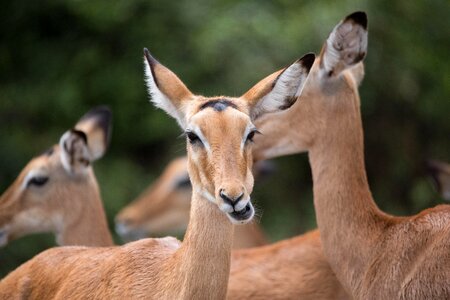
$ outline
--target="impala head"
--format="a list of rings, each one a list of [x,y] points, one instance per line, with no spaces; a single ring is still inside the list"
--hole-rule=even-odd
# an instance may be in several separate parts
[[[58,144],[53,146],[44,153],[32,159],[25,167],[14,182],[3,194],[0,199],[0,246],[6,245],[9,241],[31,233],[46,232],[60,232],[66,224],[70,214],[80,210],[80,202],[89,200],[93,198],[99,198],[99,192],[95,176],[91,166],[92,162],[100,158],[104,153],[108,144],[111,126],[111,111],[105,107],[98,107],[87,113],[73,128],[62,135]]]
[[[427,161],[427,168],[430,175],[438,191],[442,196],[445,200],[450,201],[450,165],[443,162],[434,160]]]
[[[254,152],[256,160],[264,159],[306,151],[310,149],[318,138],[326,132],[327,123],[338,115],[350,111],[347,109],[350,105],[355,112],[359,109],[359,103],[358,86],[364,75],[364,70],[362,62],[367,52],[367,18],[365,13],[357,12],[348,16],[334,28],[322,48],[320,55],[315,61],[300,99],[288,110],[282,113],[283,117],[274,118],[268,115],[260,119],[256,123],[263,135],[257,137]],[[281,121],[282,120],[289,120],[289,122]]]
[[[154,103],[176,119],[181,127],[185,131],[187,139],[188,169],[194,192],[201,195],[213,203],[228,216],[231,222],[238,224],[242,224],[251,220],[254,214],[254,210],[249,198],[253,187],[253,178],[251,170],[253,161],[251,147],[254,136],[258,131],[253,121],[267,113],[283,110],[291,106],[300,93],[314,58],[313,54],[306,55],[286,68],[269,76],[239,98],[221,96],[209,98],[192,94],[176,75],[153,58],[145,48],[145,65],[148,89]]]

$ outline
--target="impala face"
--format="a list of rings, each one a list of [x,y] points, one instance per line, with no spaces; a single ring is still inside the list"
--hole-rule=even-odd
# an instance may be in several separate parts
[[[250,220],[254,214],[254,209],[250,201],[250,197],[253,187],[251,144],[254,136],[258,131],[251,121],[244,103],[238,99],[225,98],[215,99],[204,99],[200,98],[192,116],[188,117],[186,130],[188,154],[188,169],[193,181],[200,183],[193,187],[207,199],[217,205],[235,223],[244,223]]]
[[[60,142],[41,155],[36,157],[29,162],[13,183],[3,194],[0,199],[0,246],[5,246],[9,241],[31,233],[50,232],[58,233],[63,229],[64,223],[68,218],[68,214],[73,214],[82,209],[79,201],[86,201],[99,196],[98,186],[90,163],[102,156],[106,147],[109,128],[110,111],[105,108],[98,108],[85,115],[75,127],[86,131],[74,129],[68,131],[61,137]]]
[[[153,102],[176,119],[185,132],[187,140],[188,164],[188,169],[194,192],[218,206],[221,211],[226,214],[232,223],[243,224],[251,220],[254,215],[254,209],[250,200],[250,194],[253,188],[252,161],[251,146],[254,136],[259,132],[252,122],[263,114],[289,108],[300,94],[305,80],[315,57],[311,54],[305,56],[288,67],[273,74],[264,79],[240,98],[224,97],[206,97],[193,95],[175,74],[155,60],[145,48],[145,65],[147,84]]]

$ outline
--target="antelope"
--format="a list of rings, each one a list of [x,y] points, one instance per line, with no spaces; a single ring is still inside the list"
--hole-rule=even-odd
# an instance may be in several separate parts
[[[322,299],[352,299],[336,277],[324,254],[319,231],[314,230],[305,234],[269,245],[247,249],[234,250],[231,255],[231,266],[228,287],[227,299],[235,300],[246,299],[309,299],[313,300]],[[295,120],[302,109],[301,102],[305,98],[313,102],[317,94],[319,98],[328,99],[332,102],[334,98],[346,97],[349,92],[348,88],[354,89],[352,93],[357,94],[358,85],[363,78],[362,56],[355,60],[345,64],[341,74],[337,75],[348,79],[355,83],[349,86],[344,84],[336,86],[333,80],[322,81],[321,77],[308,77],[299,103],[295,103],[288,109],[279,113],[269,114],[258,119],[255,123],[264,135],[255,137],[255,143],[253,147],[253,154],[258,160],[275,151],[284,151],[287,146],[297,142],[284,134],[286,132],[296,131],[296,123],[286,123]],[[345,20],[336,26],[330,35],[331,38],[348,25],[355,22],[357,14],[348,16]],[[342,51],[352,50],[349,44],[358,38],[357,36],[342,44]],[[313,67],[316,72],[325,72],[318,58]],[[321,89],[311,88],[321,84],[323,89],[331,92],[324,95]],[[342,56],[335,64],[344,64]],[[333,51],[325,46],[322,52]],[[270,139],[280,139],[279,145]],[[296,149],[290,148],[288,153],[295,153]],[[272,157],[278,156],[276,152]],[[294,144],[293,147],[301,146]],[[278,150],[275,146],[279,146]]]
[[[430,160],[427,164],[427,168],[439,193],[440,193],[445,200],[450,201],[450,165],[443,162],[434,160]]]
[[[116,231],[125,241],[140,239],[152,234],[173,233],[185,232],[189,219],[190,203],[192,190],[187,169],[187,157],[183,156],[172,160],[165,169],[160,177],[150,186],[136,199],[120,211],[116,217]],[[254,247],[263,245],[267,243],[265,236],[260,226],[257,223],[253,222],[242,226],[236,226],[234,230],[233,245],[234,249]],[[255,164],[254,169],[259,174],[259,164]]]
[[[360,110],[360,100],[357,89],[358,77],[344,71],[365,56],[367,49],[367,18],[365,13],[357,12],[347,17],[331,34],[313,66],[303,93],[299,100],[283,114],[283,120],[290,119],[282,127],[267,123],[261,117],[259,129],[265,135],[255,138],[254,156],[263,159],[281,155],[308,151],[313,179],[314,206],[324,254],[342,286],[356,299],[450,299],[450,205],[440,205],[423,211],[412,217],[396,217],[383,212],[375,204],[370,191],[364,166],[363,131]]]
[[[62,135],[58,144],[53,146],[44,153],[32,159],[24,168],[16,179],[0,198],[0,246],[5,246],[10,241],[32,233],[51,232],[55,234],[57,245],[111,246],[113,242],[108,228],[97,182],[92,166],[93,162],[102,157],[108,146],[111,129],[111,111],[106,107],[102,106],[93,109],[83,116],[73,128]]]
[[[144,56],[147,86],[153,103],[175,118],[187,137],[188,170],[193,189],[189,224],[183,243],[174,238],[144,239],[118,247],[100,248],[78,247],[66,247],[50,249],[40,254],[11,273],[0,282],[0,298],[25,297],[35,299],[95,298],[134,299],[140,298],[153,299],[225,299],[227,291],[233,231],[233,224],[246,224],[254,217],[254,209],[249,198],[254,184],[251,169],[253,161],[251,147],[253,138],[258,133],[253,121],[267,113],[289,108],[301,92],[310,68],[315,58],[313,54],[306,55],[284,69],[261,81],[240,98],[194,96],[175,74],[161,64],[145,49]]]

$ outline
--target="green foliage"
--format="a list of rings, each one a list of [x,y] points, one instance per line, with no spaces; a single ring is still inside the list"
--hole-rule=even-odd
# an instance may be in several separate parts
[[[111,227],[117,211],[136,196],[155,178],[170,158],[184,154],[184,141],[176,138],[180,132],[175,122],[149,104],[143,82],[142,49],[145,45],[163,63],[177,73],[194,93],[210,95],[219,94],[240,95],[262,78],[308,52],[318,53],[329,32],[342,17],[356,10],[366,10],[369,17],[369,50],[366,62],[366,76],[360,89],[366,140],[366,158],[368,173],[374,195],[380,207],[391,213],[413,213],[441,202],[424,177],[423,162],[428,157],[449,160],[450,138],[450,88],[448,55],[450,30],[448,25],[449,5],[445,0],[414,1],[388,0],[370,1],[219,0],[177,1],[136,0],[108,1],[16,1],[2,1],[0,37],[0,190],[5,190],[31,158],[58,141],[61,134],[92,106],[105,103],[114,110],[114,127],[111,146],[105,158],[97,162],[95,167]],[[256,187],[254,197],[263,212],[261,222],[274,240],[294,235],[315,227],[309,166],[305,154],[279,159],[278,175]],[[33,255],[54,244],[49,235],[25,238],[0,250],[0,274],[4,274]]]

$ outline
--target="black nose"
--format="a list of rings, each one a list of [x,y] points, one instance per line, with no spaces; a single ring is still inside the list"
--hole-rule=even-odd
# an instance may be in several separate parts
[[[242,193],[236,197],[234,197],[234,198],[227,195],[223,189],[221,189],[219,193],[220,197],[224,200],[224,202],[230,205],[234,208],[234,205],[240,200],[241,200],[244,194],[245,193]]]

